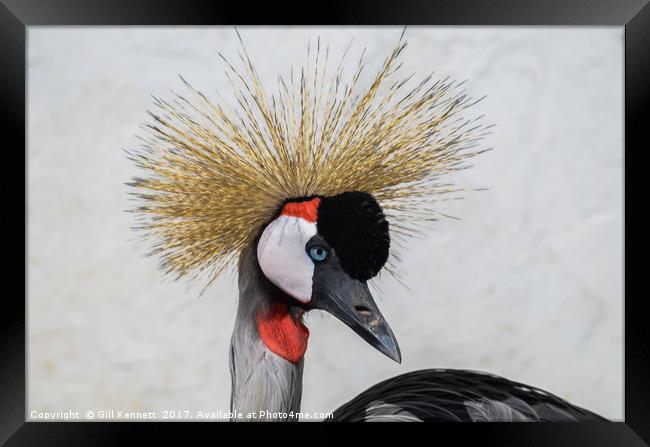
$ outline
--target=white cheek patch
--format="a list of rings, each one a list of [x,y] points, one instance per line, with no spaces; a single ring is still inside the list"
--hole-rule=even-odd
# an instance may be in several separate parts
[[[258,262],[265,276],[274,284],[292,297],[304,303],[308,303],[311,299],[314,264],[306,251],[306,243],[317,233],[316,224],[298,217],[281,215],[266,227],[261,236],[257,248]]]

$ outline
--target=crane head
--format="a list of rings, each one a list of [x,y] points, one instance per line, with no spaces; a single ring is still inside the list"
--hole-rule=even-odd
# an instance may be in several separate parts
[[[371,345],[395,361],[401,362],[401,353],[394,335],[375,302],[368,286],[368,281],[377,275],[388,259],[390,243],[389,226],[382,209],[371,194],[354,191],[327,197],[310,197],[287,201],[282,207],[279,213],[263,230],[257,246],[257,256],[260,267],[266,278],[304,309],[321,309],[333,315],[348,326]]]

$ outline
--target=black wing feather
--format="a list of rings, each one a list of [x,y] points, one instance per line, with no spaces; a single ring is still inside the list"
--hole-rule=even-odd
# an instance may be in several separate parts
[[[493,421],[607,421],[600,416],[583,408],[575,406],[556,396],[543,390],[494,375],[477,371],[442,369],[431,369],[411,372],[386,380],[370,388],[336,410],[332,418],[326,421],[454,421],[458,422]]]

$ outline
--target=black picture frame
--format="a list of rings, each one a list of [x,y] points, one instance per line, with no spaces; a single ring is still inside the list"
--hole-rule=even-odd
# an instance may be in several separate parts
[[[150,444],[156,439],[191,439],[216,430],[240,430],[241,424],[100,423],[26,422],[26,317],[27,277],[26,254],[27,194],[26,187],[27,165],[22,172],[15,167],[26,161],[26,27],[38,25],[190,25],[263,24],[418,25],[522,25],[625,26],[625,142],[624,189],[626,196],[642,190],[643,174],[634,175],[633,171],[644,167],[637,160],[647,149],[647,128],[650,85],[650,7],[647,0],[522,0],[364,1],[288,4],[209,1],[127,0],[0,0],[0,124],[2,132],[3,177],[17,176],[13,182],[6,181],[2,197],[6,224],[5,241],[16,243],[19,262],[8,256],[4,270],[7,285],[23,277],[23,294],[4,292],[0,344],[0,441],[12,445],[122,445],[146,442]],[[625,293],[625,422],[597,423],[506,424],[440,424],[406,439],[432,439],[442,436],[462,445],[470,440],[503,446],[643,446],[650,442],[650,351],[642,308],[647,291],[639,287],[639,293]],[[630,262],[630,251],[640,251],[645,220],[628,218],[628,209],[624,204],[625,240],[624,267],[625,291],[632,290],[631,284],[643,277],[644,262]],[[292,424],[290,429],[325,430],[324,441],[332,429],[332,424]],[[366,435],[383,431],[375,425],[372,429],[360,428]],[[265,431],[278,430],[277,425],[255,425]],[[409,434],[418,429],[409,424]],[[224,442],[235,442],[235,438],[224,438]],[[643,201],[630,201],[643,207]]]

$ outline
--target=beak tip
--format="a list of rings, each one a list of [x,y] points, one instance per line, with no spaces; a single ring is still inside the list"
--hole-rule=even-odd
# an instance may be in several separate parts
[[[401,365],[402,359],[401,352],[399,347],[397,344],[396,340],[393,338],[391,338],[392,343],[382,344],[383,349],[380,349],[385,355],[397,363]]]

